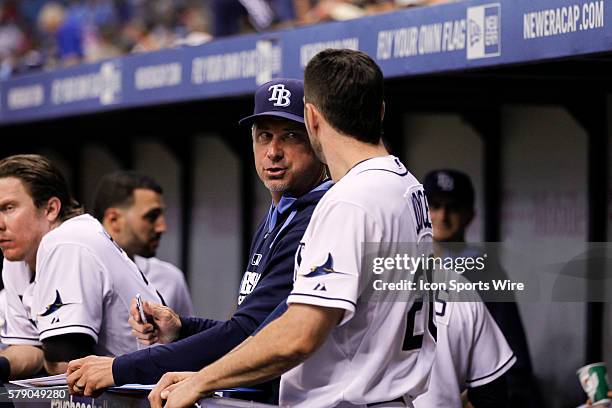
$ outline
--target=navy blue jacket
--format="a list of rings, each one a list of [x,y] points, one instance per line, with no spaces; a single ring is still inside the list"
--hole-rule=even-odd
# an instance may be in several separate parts
[[[157,382],[164,373],[171,371],[197,371],[215,361],[226,354],[252,334],[255,330],[280,303],[285,302],[292,288],[294,269],[294,259],[296,251],[317,203],[330,186],[332,182],[326,182],[298,199],[281,200],[277,207],[283,212],[270,211],[268,215],[260,224],[252,242],[247,270],[242,279],[237,310],[228,321],[194,318],[181,318],[182,325],[180,339],[170,344],[148,348],[120,356],[114,359],[112,370],[115,384],[120,385],[131,383],[150,384]]]

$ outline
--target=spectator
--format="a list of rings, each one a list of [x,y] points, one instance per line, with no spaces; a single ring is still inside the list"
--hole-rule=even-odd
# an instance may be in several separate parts
[[[175,36],[164,26],[160,24],[149,23],[143,26],[136,26],[143,31],[137,32],[137,41],[131,51],[137,53],[154,51],[169,47],[171,45],[175,43]]]
[[[0,79],[4,79],[10,76],[14,70],[18,62],[19,55],[23,53],[28,46],[26,37],[23,31],[18,25],[16,21],[17,17],[17,10],[13,2],[8,2],[0,6]]]
[[[428,6],[456,2],[461,0],[395,0],[396,7],[422,6]]]
[[[247,17],[255,30],[260,31],[268,29],[275,23],[284,23],[295,20],[295,12],[293,0],[213,0],[211,4],[211,12],[214,17],[213,34],[216,37],[228,36],[240,33],[240,18]]]
[[[89,62],[93,62],[101,60],[120,56],[124,53],[121,47],[117,46],[117,30],[114,26],[105,25],[98,28],[95,34],[91,38],[86,48],[86,60]]]
[[[42,8],[49,0],[18,0],[18,13],[21,17],[24,25],[29,26],[36,26],[38,16]]]
[[[82,61],[84,56],[83,47],[83,29],[81,23],[77,17],[73,15],[68,15],[65,9],[61,4],[53,2],[49,2],[42,8],[38,17],[39,28],[45,33],[52,35],[55,41],[51,46],[53,50],[51,53],[51,58],[57,58],[59,65],[66,66],[74,65]]]
[[[343,0],[322,0],[309,13],[309,17],[308,21],[311,23],[316,23],[331,20],[342,21],[361,17],[366,15],[365,10],[357,5],[357,1]]]
[[[184,12],[181,19],[184,27],[184,32],[180,39],[176,40],[174,45],[184,45],[195,46],[200,45],[209,41],[213,38],[207,27],[206,17],[204,11],[197,7],[188,7]]]

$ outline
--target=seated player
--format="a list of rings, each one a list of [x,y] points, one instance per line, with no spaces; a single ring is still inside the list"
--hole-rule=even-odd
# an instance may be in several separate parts
[[[166,229],[164,213],[165,208],[162,195],[163,191],[160,185],[150,177],[131,171],[117,171],[104,176],[98,185],[94,200],[93,214],[101,223],[114,240],[136,264],[152,285],[162,296],[165,304],[182,316],[189,316],[193,314],[191,298],[182,272],[173,265],[155,257],[160,240]]]
[[[0,160],[0,244],[4,257],[2,275],[6,290],[7,305],[6,324],[2,334],[2,342],[10,346],[0,353],[0,376],[2,380],[32,376],[43,369],[52,374],[63,373],[71,359],[90,354],[117,355],[136,350],[138,345],[130,334],[131,329],[125,318],[130,300],[137,293],[141,293],[145,299],[160,301],[159,297],[124,251],[114,243],[97,220],[83,213],[82,209],[70,195],[66,181],[57,168],[46,158],[36,155],[17,155]]]

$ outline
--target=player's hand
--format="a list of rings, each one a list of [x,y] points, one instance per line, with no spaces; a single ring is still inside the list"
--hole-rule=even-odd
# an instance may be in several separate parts
[[[587,406],[593,406],[591,401],[590,400],[589,398],[586,403]],[[612,390],[610,392],[609,390],[607,394],[608,398],[612,398]],[[610,406],[612,406],[611,404]]]
[[[114,358],[110,357],[92,356],[70,361],[68,365],[67,373],[67,380],[69,391],[73,394],[91,396],[105,388],[110,387],[115,385],[112,370],[112,366]]]
[[[473,406],[468,399],[467,392],[467,390],[466,390],[461,393],[461,397],[462,407],[465,408],[474,408]]]
[[[155,343],[166,344],[170,343],[178,338],[181,327],[180,317],[172,309],[157,303],[146,301],[142,302],[144,312],[148,322],[142,322],[136,306],[136,298],[131,300],[129,324],[132,328],[131,334],[138,339],[139,344],[150,345]]]
[[[196,390],[198,389],[196,382],[195,372],[170,372],[164,374],[151,392],[148,397],[150,404],[152,408],[168,408],[191,407],[200,399],[204,396]]]

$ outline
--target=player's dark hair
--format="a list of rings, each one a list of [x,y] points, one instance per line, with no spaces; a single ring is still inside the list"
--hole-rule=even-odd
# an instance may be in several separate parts
[[[377,64],[366,53],[345,49],[327,49],[317,54],[308,64],[305,69],[304,78],[305,101],[316,106],[328,121],[337,131],[363,142],[374,144],[378,144],[382,134],[382,122],[381,113],[384,97],[383,75]]]
[[[102,223],[105,211],[109,208],[114,207],[127,207],[133,204],[134,200],[133,190],[140,189],[151,190],[159,194],[163,193],[162,187],[151,177],[132,171],[117,171],[106,175],[101,179],[97,187],[94,200],[93,215]]]
[[[0,160],[0,178],[14,177],[20,180],[31,197],[36,207],[41,208],[53,197],[57,197],[61,203],[58,218],[63,221],[82,214],[84,211],[82,206],[71,196],[68,185],[64,177],[60,171],[50,160],[43,156],[31,154],[26,154],[22,155],[14,155]]]

